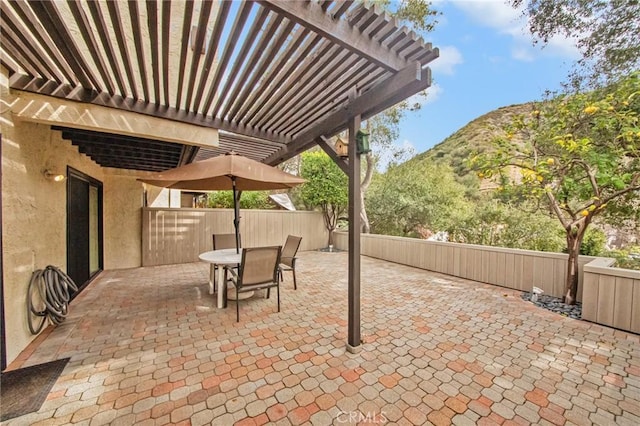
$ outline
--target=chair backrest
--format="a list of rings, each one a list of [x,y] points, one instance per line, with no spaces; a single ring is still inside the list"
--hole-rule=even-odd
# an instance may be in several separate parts
[[[227,249],[232,248],[236,248],[236,244],[235,233],[229,234],[213,234],[213,250]],[[241,235],[238,235],[240,244],[239,247],[241,247]]]
[[[281,259],[281,263],[282,263],[288,266],[292,266],[293,260],[299,248],[301,241],[302,237],[295,236],[289,235],[286,240],[285,244],[282,250]]]
[[[240,287],[262,284],[272,282],[276,282],[281,252],[281,246],[272,246],[268,247],[245,248],[242,252],[242,258],[240,266],[238,283]]]

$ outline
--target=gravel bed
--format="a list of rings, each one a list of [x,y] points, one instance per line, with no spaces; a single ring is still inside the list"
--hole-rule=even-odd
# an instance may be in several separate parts
[[[543,295],[538,295],[538,301],[533,302],[535,305],[570,318],[577,319],[581,319],[582,304],[578,302],[574,305],[568,305],[562,302],[561,298],[551,296],[542,294]],[[531,292],[523,292],[521,296],[523,300],[531,301]]]

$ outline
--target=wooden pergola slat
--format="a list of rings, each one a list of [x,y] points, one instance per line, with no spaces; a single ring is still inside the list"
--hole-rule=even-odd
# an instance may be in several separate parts
[[[269,58],[270,49],[268,47],[271,42],[274,35],[279,28],[284,18],[279,15],[271,16],[253,50],[252,54],[245,60],[243,69],[225,107],[220,114],[221,117],[228,117],[228,119],[233,121],[234,116],[242,102],[241,93],[246,94],[248,91],[253,89],[258,76],[257,75],[260,71],[264,71],[264,65]],[[232,109],[233,106],[234,114],[229,114]],[[252,76],[249,80],[250,75]]]
[[[97,80],[84,61],[81,54],[58,13],[55,3],[44,1],[39,1],[31,4],[31,6],[38,17],[69,65],[75,76],[82,86],[86,88],[95,87],[100,88]]]
[[[276,115],[281,111],[280,107],[288,102],[300,90],[300,82],[302,78],[313,70],[315,65],[322,63],[330,56],[333,57],[337,54],[339,49],[331,43],[325,40],[320,42],[315,51],[304,59],[295,72],[288,76],[286,83],[281,90],[283,96],[276,97],[267,103],[264,107],[267,112],[255,123],[259,127],[267,127],[271,126]]]
[[[295,69],[308,57],[311,52],[321,40],[321,36],[308,36],[310,31],[306,30],[299,33],[297,37],[293,40],[288,52],[281,60],[282,67],[274,72],[272,78],[266,80],[270,87],[268,91],[261,92],[260,96],[254,101],[243,123],[251,125],[256,125],[259,118],[257,114],[261,111],[269,110],[267,103],[276,102],[275,94],[284,92],[283,86],[292,76]],[[300,52],[295,59],[291,58],[295,51]],[[299,48],[300,44],[305,39],[304,44]]]
[[[360,78],[356,75],[351,74],[344,80],[340,82],[340,85],[347,86],[353,84],[353,81],[362,81],[364,90],[369,89],[369,83],[376,81],[386,72],[378,68],[375,71],[369,70],[370,64],[362,71]],[[336,111],[336,109],[333,103],[325,100],[324,102],[313,106],[307,111],[306,120],[320,120]],[[292,122],[289,131],[294,135],[294,139],[301,132],[309,128],[301,118]],[[344,97],[344,101],[346,104],[349,94],[345,92]],[[330,134],[334,134],[338,132],[333,132]]]
[[[77,82],[73,72],[61,55],[57,53],[57,49],[51,39],[46,34],[47,32],[34,13],[28,5],[23,1],[10,0],[9,4],[13,7],[13,9],[26,25],[25,32],[36,38],[39,45],[46,51],[46,55],[54,62],[66,80],[71,83]],[[2,6],[6,6],[6,2],[2,2]],[[6,15],[4,8],[1,12]]]
[[[261,9],[258,13],[258,17],[256,18],[248,32],[245,36],[240,50],[237,55],[229,73],[226,81],[220,93],[221,93],[214,105],[210,115],[220,118],[225,119],[224,115],[219,114],[221,108],[225,99],[231,90],[231,87],[237,79],[240,69],[243,65],[251,48],[263,25],[269,13],[268,9]],[[230,102],[232,101],[232,97],[230,97]],[[242,83],[237,83],[238,85]]]
[[[38,76],[42,75],[42,72],[33,60],[32,57],[27,56],[25,52],[26,48],[19,40],[14,40],[13,34],[7,28],[3,27],[0,32],[0,38],[4,38],[6,40],[12,40],[13,44],[8,44],[4,47],[10,55],[18,61],[19,61],[22,67],[26,69],[31,75]]]
[[[124,33],[123,31],[121,18],[117,2],[107,2],[107,5],[110,16],[113,23],[113,28],[120,53],[121,58],[124,63],[125,71],[127,75],[129,87],[130,90],[134,99],[138,99],[138,91],[128,50]],[[104,31],[106,31],[105,27]]]
[[[151,67],[153,78],[154,99],[156,105],[160,105],[160,74],[159,51],[160,46],[158,44],[158,11],[156,2],[147,0],[146,4],[147,18],[147,25],[149,29],[149,41],[151,49]]]
[[[339,96],[346,101],[349,95],[349,87],[355,82],[359,83],[363,91],[368,89],[370,83],[377,80],[385,71],[374,67],[369,63],[360,59],[360,61],[353,64],[352,69],[357,70],[357,73],[350,73],[334,80],[322,93],[334,98]],[[287,120],[284,127],[280,132],[287,133],[296,134],[308,127],[307,123],[311,120],[317,119],[331,113],[335,108],[335,104],[328,99],[318,103],[308,103],[304,109],[298,111]]]
[[[189,44],[189,35],[191,31],[191,23],[194,6],[194,2],[187,2],[184,4],[185,8],[183,18],[181,45],[180,58],[178,76],[178,81],[176,101],[176,108],[181,109],[182,95],[185,72],[185,68],[187,57],[187,52]]]
[[[226,68],[233,52],[233,50],[240,37],[242,31],[250,13],[253,3],[248,2],[242,4],[240,12],[237,14],[233,24],[231,32],[227,39],[222,57],[214,73],[214,75],[210,89],[204,104],[203,113],[207,115],[216,93],[220,93],[218,87],[223,76],[224,71]]]
[[[149,152],[117,149],[111,149],[103,147],[94,146],[81,143],[78,149],[78,151],[93,158],[99,163],[110,160],[115,161],[126,161],[150,164],[160,166],[164,166],[168,168],[175,167],[179,160],[182,150],[172,156],[161,156],[148,153]]]
[[[90,29],[89,23],[83,9],[79,5],[77,1],[71,1],[67,3],[78,25],[85,42],[89,48],[89,52],[92,57],[94,62],[98,68],[100,74],[107,90],[111,95],[115,94],[115,89],[102,57],[99,53],[96,41],[93,33]]]
[[[295,25],[293,22],[288,21],[284,27],[280,28],[279,34],[266,50],[265,46],[265,52],[262,56],[252,75],[251,79],[245,84],[243,89],[237,96],[235,106],[231,110],[229,115],[231,120],[242,120],[242,117],[238,118],[238,113],[242,107],[246,105],[250,93],[256,93],[259,89],[258,85],[263,78],[268,67],[272,64],[274,59],[291,33]],[[271,41],[270,38],[263,43],[266,45]],[[262,47],[257,47],[256,52],[260,51]],[[280,24],[281,19],[278,24]]]
[[[337,20],[341,18],[351,6],[354,2],[353,0],[344,0],[339,2],[337,7],[333,10],[332,9],[331,15],[332,19]]]
[[[170,31],[171,9],[171,2],[167,0],[162,2],[162,24],[161,28],[162,34],[161,33],[162,45],[162,82],[164,106],[169,108],[170,104],[169,81],[169,49]]]
[[[390,71],[398,71],[407,65],[406,61],[396,55],[390,50],[376,44],[362,42],[364,38],[361,32],[342,20],[334,20],[323,11],[320,6],[312,2],[300,2],[281,0],[260,0],[261,4],[308,28],[346,49],[363,57]]]
[[[9,33],[22,52],[22,56],[28,59],[36,69],[43,69],[47,72],[40,75],[46,75],[51,79],[59,83],[63,82],[64,78],[60,73],[56,66],[42,50],[39,44],[27,39],[28,34],[17,27],[15,14],[3,1],[0,5],[0,17],[3,29]]]
[[[147,79],[148,75],[147,71],[144,51],[141,30],[141,24],[139,21],[140,14],[138,8],[138,2],[135,0],[129,0],[128,4],[131,28],[138,64],[139,77],[143,88],[144,101],[149,103],[150,97],[148,83]]]
[[[200,104],[206,88],[206,82],[209,76],[217,51],[223,29],[231,6],[231,2],[222,2],[219,6],[218,14],[215,21],[213,30],[209,41],[205,59],[194,101],[193,112],[200,112]]]
[[[308,73],[305,79],[299,82],[301,90],[297,91],[290,99],[281,105],[278,116],[271,126],[277,132],[281,131],[280,126],[285,125],[293,115],[302,115],[309,107],[308,100],[316,96],[322,96],[325,89],[332,85],[338,79],[343,76],[339,72],[348,70],[358,62],[359,58],[351,53],[337,50],[334,55],[329,55],[326,57],[320,73],[314,74]]]
[[[12,51],[24,60],[28,65],[28,69],[34,74],[48,79],[52,79],[54,78],[50,71],[48,70],[40,60],[31,45],[25,44],[25,40],[9,26],[2,26],[0,33],[0,37],[5,37],[13,42],[11,47]]]
[[[113,45],[107,35],[106,26],[103,15],[97,2],[88,2],[88,7],[93,19],[94,23],[98,29],[98,33],[104,50],[111,68],[111,71],[115,77],[116,83],[117,84],[121,95],[126,97],[128,93],[124,81],[120,68],[116,60],[116,56]]]
[[[207,0],[202,3],[198,24],[198,25],[195,29],[196,32],[191,64],[190,71],[191,78],[189,78],[188,83],[187,94],[185,104],[185,110],[190,112],[193,96],[193,92],[198,71],[198,68],[201,58],[200,52],[204,50],[204,44],[207,26],[212,7],[212,0]]]
[[[11,72],[17,73],[22,71],[20,65],[16,61],[9,53],[5,52],[1,46],[0,48],[0,64]]]

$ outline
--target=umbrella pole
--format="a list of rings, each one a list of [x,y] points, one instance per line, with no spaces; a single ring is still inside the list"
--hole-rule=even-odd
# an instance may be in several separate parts
[[[236,181],[235,177],[232,177],[233,196],[234,208],[234,225],[235,229],[236,247],[236,253],[239,254],[240,239],[239,236],[239,206],[236,188]]]

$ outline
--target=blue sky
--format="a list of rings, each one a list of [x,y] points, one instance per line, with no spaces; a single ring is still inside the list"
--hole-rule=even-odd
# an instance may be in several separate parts
[[[399,145],[414,147],[416,153],[424,152],[472,120],[499,107],[541,99],[545,91],[558,89],[566,77],[571,65],[577,58],[577,51],[571,40],[560,38],[554,39],[544,48],[532,45],[532,38],[527,31],[526,22],[521,18],[521,14],[502,0],[470,0],[466,1],[434,1],[434,7],[442,12],[435,30],[424,39],[440,49],[440,57],[430,64],[433,80],[427,99],[422,101],[422,109],[417,112],[410,112],[401,124]]]

